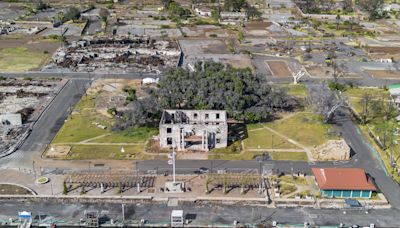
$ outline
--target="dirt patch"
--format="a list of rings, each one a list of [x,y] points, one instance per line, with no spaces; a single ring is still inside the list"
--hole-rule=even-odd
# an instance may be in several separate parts
[[[392,54],[396,54],[400,53],[400,47],[386,47],[374,46],[376,47],[371,47],[365,48],[368,53],[373,54],[381,53]]]
[[[395,79],[399,79],[400,77],[400,71],[396,71],[382,70],[367,70],[366,72],[371,76],[375,78],[382,78]]]
[[[324,66],[307,66],[305,67],[307,71],[310,75],[312,77],[326,78],[330,78],[333,77],[333,72],[332,68]]]
[[[286,62],[287,61],[266,61],[266,63],[270,69],[274,77],[290,77],[292,76],[292,72],[289,68]]]
[[[265,29],[273,24],[271,23],[273,22],[266,22],[256,21],[252,21],[250,22],[245,24],[246,28],[251,29]]]

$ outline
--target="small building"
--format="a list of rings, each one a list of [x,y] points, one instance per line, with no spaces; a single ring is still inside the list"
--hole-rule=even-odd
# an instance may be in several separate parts
[[[350,158],[350,148],[344,139],[339,139],[341,140],[329,140],[325,143],[315,148],[315,149],[312,154],[313,154],[314,159],[321,161],[330,161],[345,160],[349,160]]]
[[[317,183],[321,191],[321,196],[329,198],[371,198],[373,192],[377,190],[371,178],[368,177],[363,169],[357,168],[312,168],[312,171],[315,177]]]
[[[227,116],[226,111],[222,110],[164,110],[159,126],[160,138],[160,147],[167,148],[175,147],[178,151],[189,150],[194,150],[207,151],[214,148],[223,148],[227,146],[228,130]]]
[[[183,210],[172,210],[171,215],[171,226],[174,227],[183,227],[184,220],[183,215]]]

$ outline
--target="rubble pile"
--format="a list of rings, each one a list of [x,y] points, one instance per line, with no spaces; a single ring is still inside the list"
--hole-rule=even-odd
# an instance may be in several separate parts
[[[13,151],[20,145],[27,136],[32,126],[31,125],[35,120],[40,112],[43,111],[44,104],[50,99],[50,95],[55,91],[61,80],[29,79],[17,79],[9,78],[0,80],[0,156]]]
[[[151,39],[147,36],[127,38],[126,37],[87,39],[73,42],[66,48],[59,49],[53,57],[53,63],[60,68],[67,68],[73,71],[86,71],[109,72],[109,71],[123,73],[135,72],[146,73],[159,73],[166,68],[175,66],[178,63],[181,52],[177,43],[172,41],[158,40]]]
[[[12,32],[16,30],[16,27],[12,25],[11,24],[11,23],[0,20],[0,35],[7,35],[7,34]]]

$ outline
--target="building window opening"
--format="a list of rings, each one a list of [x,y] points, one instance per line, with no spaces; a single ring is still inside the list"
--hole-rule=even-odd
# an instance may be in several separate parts
[[[172,128],[167,128],[167,133],[172,133]]]
[[[205,115],[205,119],[209,119],[209,114],[207,112]]]
[[[172,138],[168,137],[167,140],[167,145],[172,145]]]
[[[197,119],[198,115],[197,113],[194,113],[194,119]]]
[[[218,112],[216,115],[216,119],[220,119],[220,114]]]

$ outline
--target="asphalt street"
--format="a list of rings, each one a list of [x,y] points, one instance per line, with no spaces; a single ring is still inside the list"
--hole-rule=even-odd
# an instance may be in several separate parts
[[[175,209],[183,210],[185,218],[191,219],[191,225],[205,227],[213,225],[232,225],[234,220],[236,220],[243,224],[253,225],[262,223],[267,224],[271,224],[273,220],[281,224],[303,225],[305,221],[314,227],[317,226],[337,226],[341,223],[348,227],[352,225],[368,226],[373,223],[378,227],[400,227],[400,220],[394,219],[400,211],[396,210],[350,210],[320,209],[301,208],[303,209],[283,208],[275,209],[258,206],[226,205],[193,204],[174,207],[169,207],[164,204],[125,204],[124,209],[125,223],[139,222],[143,218],[148,226],[156,225],[169,224],[171,211]],[[45,222],[55,221],[64,225],[73,224],[77,224],[84,216],[85,211],[98,211],[100,215],[100,221],[109,224],[112,218],[115,222],[122,222],[122,205],[110,203],[62,203],[49,201],[44,203],[40,202],[18,202],[0,201],[2,206],[0,209],[0,222],[8,222],[10,217],[16,219],[18,211],[26,210],[31,211],[36,221],[39,220],[39,212],[42,221]]]

